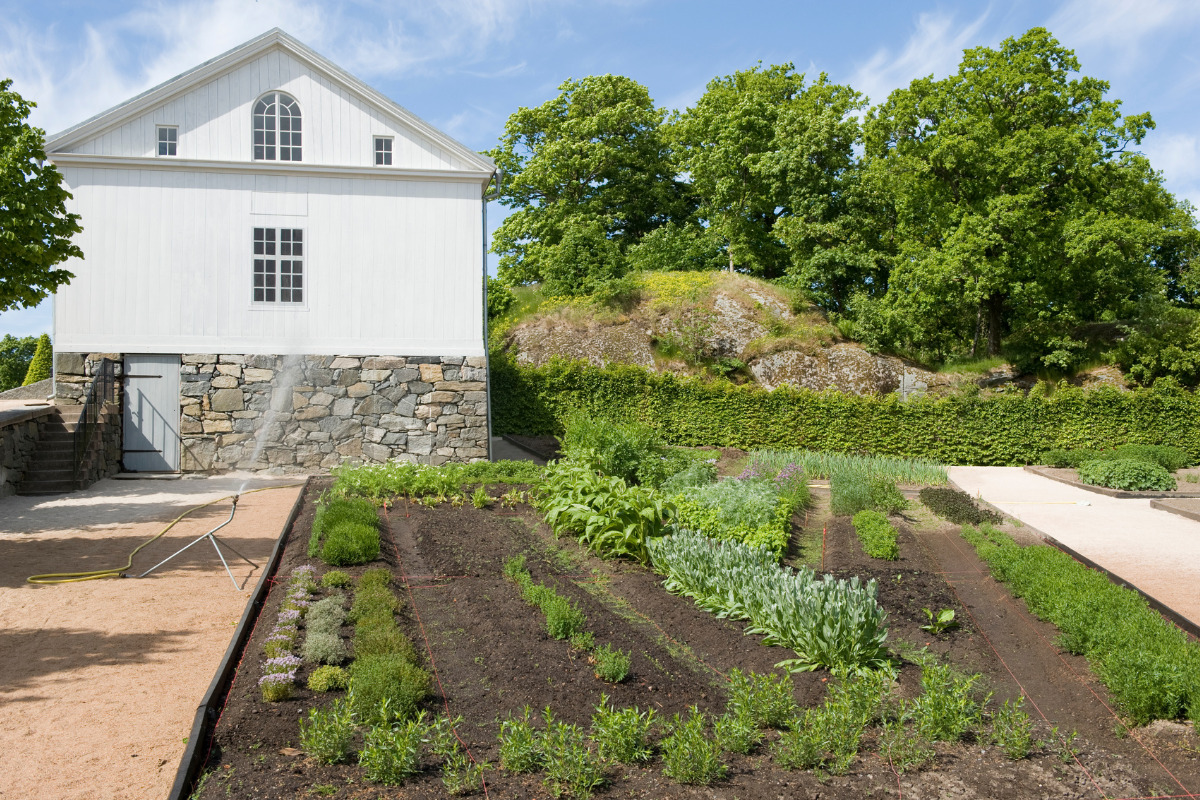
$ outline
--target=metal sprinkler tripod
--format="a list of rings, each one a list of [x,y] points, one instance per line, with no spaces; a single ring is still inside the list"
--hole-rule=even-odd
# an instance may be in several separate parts
[[[214,533],[231,522],[236,511],[239,495],[234,495],[230,514],[227,520],[196,539],[158,564],[137,577],[142,578],[154,571],[202,540],[207,539],[211,541],[236,590],[241,591],[226,561],[218,544],[219,540]],[[259,565],[247,558],[227,543],[224,543],[226,547],[253,567],[257,568]]]

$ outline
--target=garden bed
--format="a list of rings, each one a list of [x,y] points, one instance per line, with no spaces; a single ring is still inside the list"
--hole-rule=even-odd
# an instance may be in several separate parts
[[[1068,467],[1036,466],[1024,466],[1025,471],[1078,488],[1116,498],[1126,499],[1133,498],[1200,498],[1200,483],[1194,482],[1196,476],[1200,476],[1200,466],[1178,470],[1173,476],[1176,481],[1177,489],[1169,491],[1130,491],[1115,489],[1084,483],[1079,478],[1077,469]]]
[[[571,540],[555,540],[530,508],[427,506],[400,499],[385,512],[381,557],[368,566],[345,569],[353,575],[384,565],[393,572],[392,588],[407,606],[399,620],[436,680],[428,711],[463,717],[456,731],[475,761],[497,764],[499,725],[509,715],[550,706],[556,719],[587,728],[603,692],[614,706],[652,709],[663,722],[693,706],[718,714],[724,708],[726,677],[734,668],[762,673],[792,653],[760,645],[762,637],[743,634],[743,624],[716,618],[685,598],[667,594],[657,576],[633,562],[597,560]],[[1026,798],[1031,797],[1132,797],[1182,793],[1142,745],[1144,740],[1183,786],[1200,787],[1198,755],[1167,740],[1142,732],[1118,738],[1116,720],[1098,700],[1105,696],[1080,659],[1062,655],[1049,644],[1055,631],[1034,619],[993,580],[954,527],[935,522],[920,508],[898,521],[900,559],[891,562],[865,557],[848,518],[829,517],[820,495],[804,530],[795,530],[789,557],[796,559],[798,542],[820,540],[821,548],[805,548],[805,558],[839,577],[876,578],[891,628],[889,644],[904,655],[925,647],[965,671],[978,673],[999,701],[1025,693],[1063,733],[1078,729],[1080,736],[1069,748],[1040,720],[1034,733],[1051,741],[1021,761],[1009,761],[987,740],[937,745],[935,760],[925,770],[897,775],[873,743],[879,731],[868,729],[860,755],[843,776],[784,770],[771,761],[769,746],[777,731],[751,756],[725,755],[729,775],[712,788],[680,786],[665,776],[657,758],[644,767],[607,765],[601,796],[623,797],[856,798],[865,796]],[[370,784],[357,764],[322,765],[299,750],[299,718],[314,706],[328,706],[333,698],[302,688],[311,666],[302,667],[292,700],[265,704],[258,691],[259,659],[270,623],[257,626],[217,728],[207,768],[211,773],[198,797],[447,797],[436,769],[429,768],[399,789]],[[523,554],[533,579],[552,586],[583,609],[597,644],[609,644],[631,653],[631,676],[620,685],[601,682],[583,655],[545,633],[544,619],[503,576],[504,562]],[[484,772],[489,797],[540,798],[549,795],[539,775],[517,775],[492,767]],[[316,487],[309,491],[281,562],[280,576],[312,561],[305,555]],[[791,675],[794,699],[803,708],[820,703],[832,678],[824,670]],[[924,610],[954,609],[960,628],[936,635],[923,630]],[[920,692],[920,668],[907,659],[898,674],[899,696],[910,698]],[[285,595],[280,583],[264,607],[262,620],[273,620]]]

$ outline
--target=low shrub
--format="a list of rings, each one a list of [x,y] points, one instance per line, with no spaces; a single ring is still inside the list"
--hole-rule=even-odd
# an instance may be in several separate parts
[[[333,566],[341,566],[368,563],[378,557],[380,546],[379,530],[375,524],[366,524],[348,520],[331,525],[324,535],[324,541],[320,551],[320,558],[327,564]]]
[[[311,605],[307,610],[306,619],[307,628],[310,632],[314,630],[337,631],[346,619],[345,596],[337,592]]]
[[[526,705],[521,718],[510,717],[500,723],[499,737],[500,741],[500,767],[506,771],[517,773],[526,773],[539,771],[545,760],[540,737],[532,725],[530,708]]]
[[[1074,450],[1055,448],[1044,451],[1040,458],[1041,463],[1057,468],[1070,468],[1077,469],[1083,462],[1104,458],[1102,451],[1087,449],[1078,449]]]
[[[353,642],[354,654],[356,658],[367,656],[392,654],[400,656],[413,663],[417,663],[417,655],[412,641],[399,628],[392,618],[368,617],[363,619],[356,625]]]
[[[592,718],[591,737],[597,746],[598,755],[604,760],[627,764],[644,763],[652,757],[653,751],[648,739],[649,730],[654,723],[655,715],[653,709],[642,713],[636,706],[617,710],[610,705],[608,697],[602,693]]]
[[[1004,519],[1001,515],[987,509],[980,508],[968,494],[957,489],[947,488],[926,487],[920,490],[919,497],[922,503],[939,517],[958,525],[977,525],[985,523],[999,523]]]
[[[837,516],[852,516],[864,510],[872,510],[888,515],[897,513],[907,508],[907,502],[897,488],[895,482],[889,478],[850,471],[835,472],[830,480],[831,494],[831,510]]]
[[[366,570],[359,578],[356,587],[359,592],[368,591],[376,589],[386,589],[390,588],[392,577],[391,572],[385,568],[374,568]]]
[[[630,654],[610,645],[604,645],[595,649],[592,653],[596,676],[604,681],[615,684],[624,681],[629,673],[631,660]]]
[[[302,749],[311,757],[324,764],[335,764],[347,761],[352,752],[352,746],[355,729],[355,718],[354,711],[347,699],[339,699],[334,702],[329,710],[311,709],[306,719],[300,720],[300,741]]]
[[[324,574],[321,579],[321,586],[328,588],[343,588],[352,584],[352,578],[348,573],[338,570],[332,570]]]
[[[401,602],[388,588],[377,588],[369,585],[364,588],[361,584],[355,595],[348,617],[353,623],[369,617],[382,617],[389,618],[401,608]]]
[[[948,665],[926,662],[922,669],[922,679],[923,694],[911,703],[910,717],[918,734],[930,741],[957,742],[968,732],[978,727],[985,699],[981,702],[976,699],[974,685],[982,677],[978,674],[968,676],[959,673]]]
[[[316,558],[322,551],[322,543],[329,535],[333,528],[349,523],[374,528],[378,528],[378,516],[375,506],[367,500],[332,497],[322,497],[317,504],[309,543],[308,554],[310,558]],[[364,562],[342,562],[346,563],[366,563]]]
[[[1079,478],[1084,483],[1129,491],[1170,491],[1176,488],[1176,481],[1161,465],[1131,459],[1085,461],[1078,469]]]
[[[866,510],[854,515],[851,521],[865,553],[870,557],[888,560],[896,560],[899,556],[896,529],[882,513]]]
[[[1021,710],[1024,698],[1019,696],[1015,701],[1007,701],[992,715],[991,734],[991,741],[1001,749],[1010,760],[1020,760],[1029,755],[1034,743],[1032,734],[1033,722],[1029,714]]]
[[[730,670],[727,708],[738,715],[747,717],[755,726],[782,729],[788,726],[795,712],[792,681],[786,674],[776,673],[759,674],[754,672],[743,672],[738,668]]]
[[[424,711],[417,718],[394,724],[387,720],[376,724],[367,731],[364,737],[364,745],[359,757],[359,763],[363,768],[368,780],[386,785],[399,785],[420,771],[421,747],[425,732]]]
[[[683,784],[710,785],[725,776],[727,768],[721,761],[721,746],[719,742],[705,735],[707,716],[693,705],[685,718],[675,714],[668,728],[668,734],[661,743],[664,773],[677,782]]]
[[[349,675],[343,668],[336,666],[320,666],[310,674],[307,685],[310,690],[318,692],[326,692],[346,689],[349,684]]]
[[[547,631],[552,638],[559,639],[568,639],[582,631],[586,624],[587,618],[583,610],[569,599],[560,595],[553,594],[538,605],[545,616]]]
[[[542,738],[542,748],[544,755],[545,785],[556,798],[568,793],[577,798],[589,798],[593,790],[603,785],[604,779],[601,767],[595,755],[587,748],[585,734],[577,725],[551,721],[548,709],[545,714],[546,728]]]
[[[762,742],[763,736],[758,726],[745,714],[727,712],[713,720],[713,735],[723,752],[734,753],[748,755]]]
[[[1125,712],[1138,725],[1156,719],[1174,719],[1187,715],[1194,721],[1200,720],[1200,646],[1149,606],[1143,596],[1132,590],[1112,584],[1104,574],[1091,570],[1059,550],[1043,545],[1018,546],[1011,538],[987,525],[963,530],[963,535],[990,566],[994,576],[1007,584],[1015,596],[1022,597],[1034,614],[1060,628],[1060,644],[1072,653],[1083,654]]]
[[[340,636],[335,632],[308,630],[302,652],[304,661],[310,663],[317,663],[331,665],[340,664],[346,660],[348,653],[345,645]]]
[[[430,674],[406,658],[396,654],[384,654],[359,657],[351,664],[349,689],[353,697],[355,713],[360,719],[372,723],[380,721],[381,706],[386,700],[391,713],[398,719],[409,719],[416,715],[420,704],[431,694]]]

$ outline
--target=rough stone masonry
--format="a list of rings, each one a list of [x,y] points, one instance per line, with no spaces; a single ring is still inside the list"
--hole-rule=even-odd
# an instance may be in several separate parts
[[[380,463],[395,460],[434,464],[487,459],[487,417],[486,360],[482,357],[400,357],[185,354],[181,357],[180,405],[181,467],[183,471],[242,470],[301,473],[324,471],[343,462]]]

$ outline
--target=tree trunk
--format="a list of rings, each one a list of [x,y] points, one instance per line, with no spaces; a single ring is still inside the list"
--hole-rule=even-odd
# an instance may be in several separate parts
[[[729,257],[728,272],[733,274],[734,270],[734,257],[731,245],[728,250],[729,252]]]
[[[1000,354],[1001,346],[1001,339],[1004,304],[1005,299],[1003,295],[995,294],[987,298],[988,324],[988,356],[995,356]]]
[[[978,358],[978,348],[982,326],[983,304],[981,300],[977,307],[977,315],[972,344],[971,349],[971,359]]]

